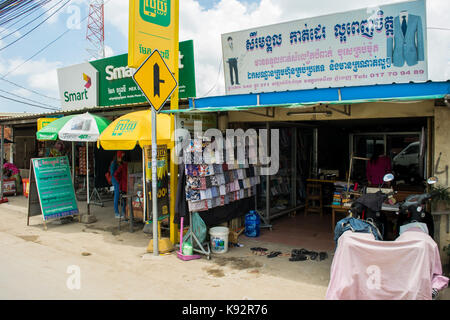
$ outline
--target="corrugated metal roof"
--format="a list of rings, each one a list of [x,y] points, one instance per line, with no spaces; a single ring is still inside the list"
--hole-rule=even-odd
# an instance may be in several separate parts
[[[10,123],[17,120],[17,121],[31,119],[35,119],[56,116],[64,116],[74,114],[78,114],[88,112],[92,113],[113,111],[123,109],[127,109],[135,107],[144,107],[150,105],[147,103],[135,103],[131,104],[122,105],[124,104],[109,106],[87,107],[88,108],[78,109],[66,110],[46,112],[40,113],[25,113],[21,114],[17,113],[10,116],[5,116],[4,118],[0,118],[0,124],[7,122]],[[180,99],[180,104],[187,106],[188,102],[188,99]],[[169,107],[169,102],[167,102],[165,108]]]

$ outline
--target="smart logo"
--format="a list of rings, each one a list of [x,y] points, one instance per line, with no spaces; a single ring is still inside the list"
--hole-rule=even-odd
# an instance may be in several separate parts
[[[152,23],[163,27],[167,27],[171,24],[170,0],[140,0],[140,15],[143,20],[147,22]]]
[[[89,76],[84,73],[83,74],[83,78],[85,82],[86,80],[85,88],[89,89],[90,88],[92,84],[91,79]]]
[[[83,74],[83,80],[87,83],[83,86],[86,88],[82,91],[78,92],[70,92],[68,91],[64,92],[65,103],[66,102],[72,102],[79,101],[88,100],[88,89],[92,86],[92,82],[90,77],[84,73]]]

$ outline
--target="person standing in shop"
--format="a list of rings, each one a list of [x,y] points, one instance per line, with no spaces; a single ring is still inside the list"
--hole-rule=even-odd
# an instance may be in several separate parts
[[[116,218],[120,218],[119,208],[120,194],[120,186],[118,181],[115,177],[115,174],[119,166],[118,160],[119,158],[119,150],[114,156],[114,158],[111,163],[109,169],[111,180],[111,182],[114,188],[114,208],[115,216]]]
[[[373,154],[371,158],[367,164],[366,170],[366,174],[368,182],[371,185],[377,186],[383,183],[383,178],[387,173],[391,173],[392,168],[390,158],[384,155],[384,146],[376,144],[374,148]]]
[[[122,151],[118,151],[117,156],[118,163],[118,167],[114,174],[114,179],[118,182],[119,186],[120,194],[125,195],[127,194],[128,172],[128,165],[126,161],[125,160],[125,153]],[[125,216],[126,208],[126,199],[122,199],[122,209],[121,216],[123,217]]]

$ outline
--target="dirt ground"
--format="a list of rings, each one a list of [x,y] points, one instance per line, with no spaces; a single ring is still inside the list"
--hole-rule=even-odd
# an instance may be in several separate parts
[[[142,225],[137,225],[134,233],[130,233],[128,223],[122,223],[120,232],[109,203],[105,208],[93,206],[91,211],[95,213],[99,221],[90,225],[74,222],[62,225],[53,223],[48,223],[48,231],[44,230],[41,216],[31,217],[30,226],[26,225],[26,202],[19,198],[11,198],[10,203],[0,205],[0,212],[3,221],[0,227],[0,255],[4,257],[0,272],[0,299],[193,299],[197,300],[212,299],[321,299],[325,297],[329,276],[331,257],[323,261],[290,262],[288,256],[280,256],[270,259],[265,256],[254,256],[249,248],[256,246],[268,248],[269,251],[291,252],[291,247],[260,242],[241,236],[239,241],[245,246],[240,248],[230,248],[226,255],[213,255],[211,261],[205,258],[186,262],[178,259],[174,253],[158,257],[145,253],[151,236],[142,232]],[[70,290],[66,284],[71,276],[71,266],[80,267],[80,289]],[[81,211],[86,205],[80,203]]]
[[[329,273],[332,260],[332,251],[326,261],[314,261],[290,262],[287,255],[293,247],[272,243],[267,243],[241,236],[238,240],[245,246],[238,248],[232,247],[226,255],[213,255],[211,261],[205,258],[186,262],[178,259],[174,253],[156,257],[145,252],[151,237],[142,232],[142,225],[137,225],[134,232],[130,234],[128,223],[122,223],[119,231],[110,203],[103,207],[93,206],[91,210],[98,218],[98,222],[88,225],[75,222],[64,224],[48,223],[48,231],[44,230],[41,216],[30,218],[30,226],[26,226],[26,201],[20,197],[10,199],[10,203],[0,205],[2,220],[0,227],[0,254],[3,258],[0,269],[0,299],[186,299],[190,300],[223,299],[266,299],[271,300],[312,299],[317,300],[324,299],[329,279]],[[281,251],[283,255],[270,259],[265,256],[255,256],[249,248],[264,247],[271,251]],[[66,285],[73,279],[74,267],[79,269],[80,289]],[[79,208],[85,212],[85,203],[79,203]],[[440,296],[447,300],[448,290]]]

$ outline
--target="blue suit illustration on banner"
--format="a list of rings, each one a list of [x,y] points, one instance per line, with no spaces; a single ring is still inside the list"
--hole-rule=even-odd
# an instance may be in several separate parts
[[[387,39],[387,57],[391,58],[393,65],[397,67],[402,67],[405,63],[409,66],[414,66],[420,61],[424,61],[424,37],[421,17],[416,15],[409,14],[405,11],[402,11],[399,16],[394,18],[394,36]]]

